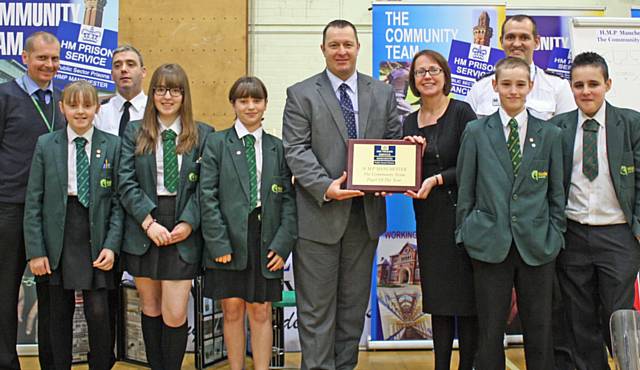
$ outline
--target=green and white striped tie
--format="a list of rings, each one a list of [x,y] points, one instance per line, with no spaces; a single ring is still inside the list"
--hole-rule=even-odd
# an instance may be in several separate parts
[[[175,139],[176,139],[177,135],[173,130],[169,129],[162,132],[163,143],[163,167],[164,185],[167,190],[172,193],[177,191],[178,177],[178,164]]]
[[[510,130],[507,143],[512,163],[514,176],[517,176],[521,164],[522,158],[518,128],[518,124],[516,120],[512,118],[508,123]]]
[[[77,193],[78,201],[85,207],[89,207],[89,195],[90,191],[89,184],[89,163],[85,148],[87,141],[84,137],[76,137],[74,140],[76,148],[76,175]]]
[[[257,205],[257,178],[256,159],[255,146],[254,148],[255,138],[253,135],[249,134],[244,137],[245,154],[247,161],[249,172],[250,196],[250,213]]]

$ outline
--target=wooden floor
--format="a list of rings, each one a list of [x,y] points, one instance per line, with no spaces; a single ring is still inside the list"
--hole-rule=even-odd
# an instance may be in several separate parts
[[[360,351],[358,370],[419,370],[433,369],[434,365],[433,352],[428,350],[423,350],[419,351]],[[506,370],[523,370],[526,368],[524,364],[524,356],[522,348],[511,348],[506,351],[507,357]],[[35,370],[39,368],[37,357],[21,357],[22,370]],[[298,368],[300,360],[300,353],[287,353],[285,359],[287,367]],[[120,362],[113,368],[116,370],[141,370],[147,368]],[[195,369],[193,355],[187,355],[183,364],[182,369]],[[458,352],[454,350],[451,369],[457,368]],[[207,369],[224,370],[228,370],[229,366],[223,363],[219,365],[210,367]],[[88,365],[76,365],[73,369],[83,370],[88,369]],[[247,366],[247,370],[253,369],[248,358]]]

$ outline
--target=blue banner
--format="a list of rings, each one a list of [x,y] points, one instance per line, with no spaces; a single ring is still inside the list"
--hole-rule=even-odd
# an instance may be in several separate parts
[[[451,92],[458,95],[466,96],[469,90],[474,83],[485,75],[494,71],[494,65],[506,55],[502,50],[495,48],[491,48],[487,46],[454,40],[451,45],[448,62],[452,71],[452,87]]]

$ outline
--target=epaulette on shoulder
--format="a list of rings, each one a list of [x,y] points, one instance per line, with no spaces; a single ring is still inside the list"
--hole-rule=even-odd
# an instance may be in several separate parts
[[[489,77],[495,74],[495,71],[491,71],[477,79],[477,81],[475,82],[477,82],[486,78],[487,77]]]
[[[100,97],[100,104],[103,105],[107,104],[115,95],[115,94],[113,95],[108,95]]]
[[[547,70],[543,70],[544,73],[550,76],[562,79],[566,79],[563,76],[558,73]]]

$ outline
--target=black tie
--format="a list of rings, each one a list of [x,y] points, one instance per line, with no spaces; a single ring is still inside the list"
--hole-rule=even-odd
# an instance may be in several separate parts
[[[123,105],[123,112],[120,120],[119,127],[119,136],[123,136],[125,130],[128,123],[130,119],[130,114],[129,109],[132,105],[130,101],[126,101]]]
[[[40,89],[35,92],[35,93],[38,99],[38,100],[41,104],[41,105],[45,106],[47,105],[46,101],[46,97],[47,91]]]

